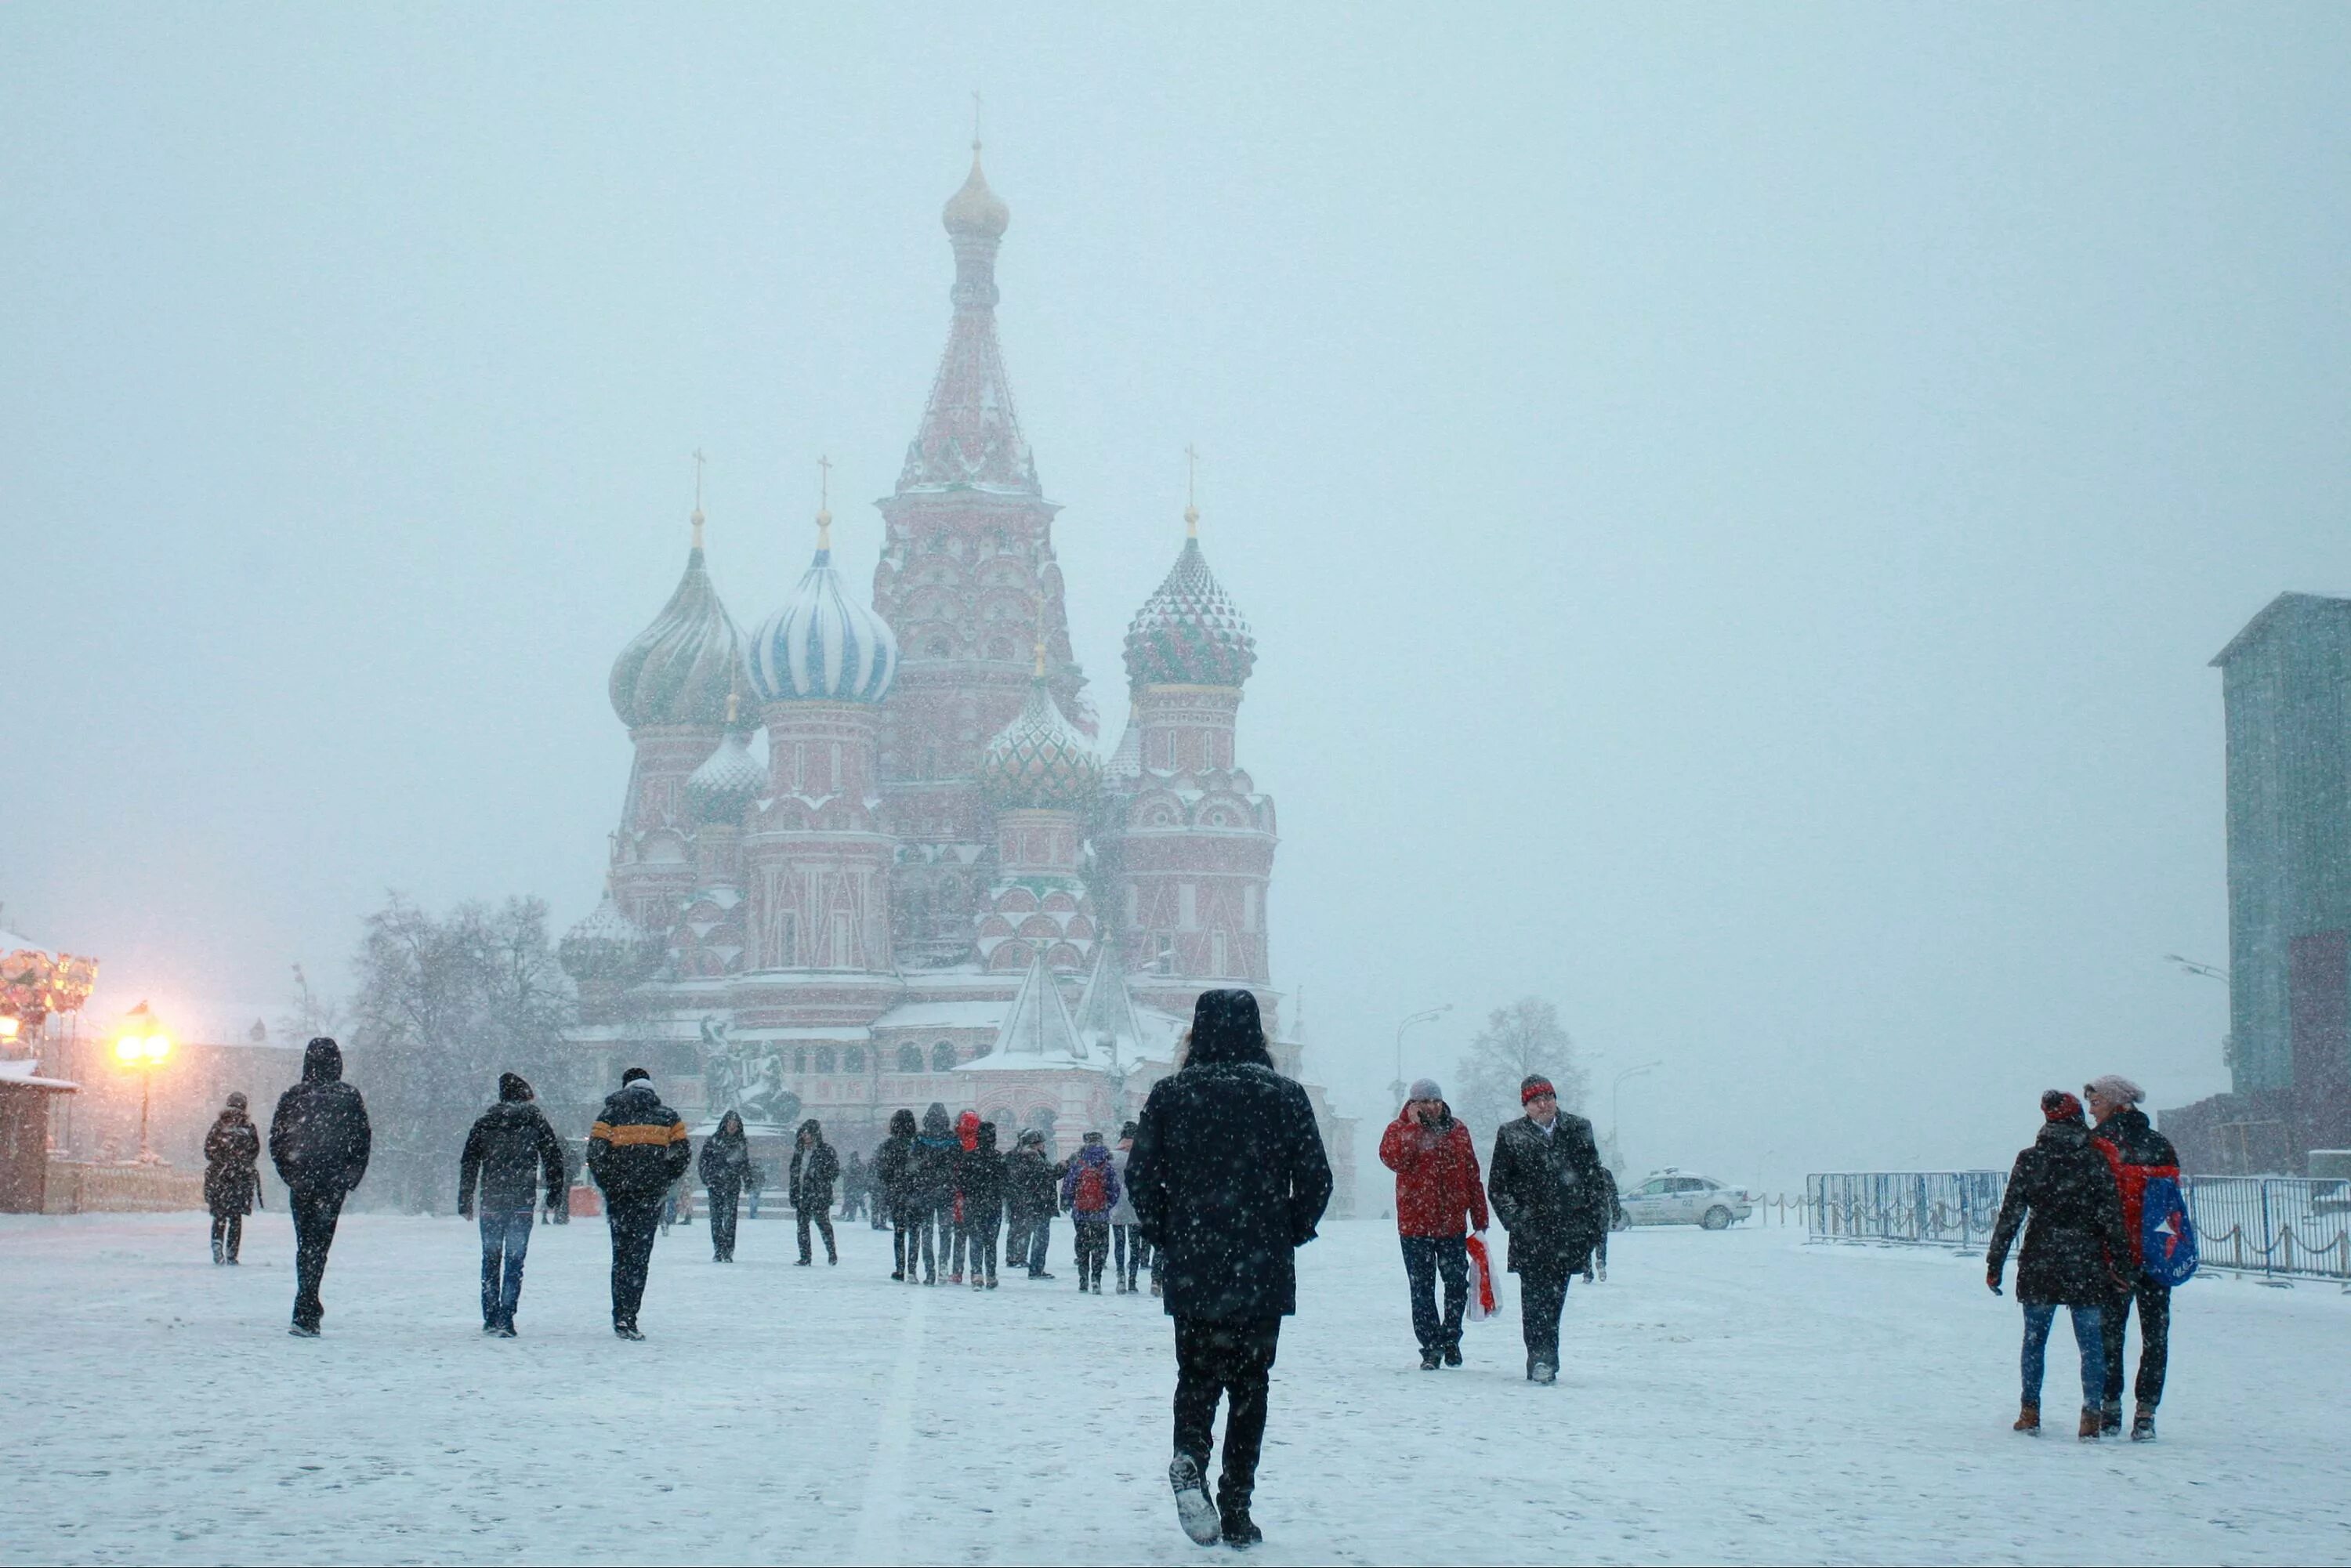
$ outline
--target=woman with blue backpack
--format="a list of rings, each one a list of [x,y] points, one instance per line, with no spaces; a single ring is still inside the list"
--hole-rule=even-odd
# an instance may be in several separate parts
[[[2126,1285],[2109,1297],[2104,1310],[2104,1377],[2101,1418],[2104,1433],[2120,1432],[2126,1351],[2123,1330],[2135,1302],[2140,1318],[2141,1353],[2135,1384],[2136,1409],[2129,1435],[2132,1441],[2150,1441],[2156,1437],[2155,1414],[2167,1379],[2170,1289],[2193,1275],[2197,1252],[2181,1188],[2177,1151],[2139,1108],[2146,1091],[2121,1074],[2107,1074],[2085,1086],[2085,1096],[2095,1123],[2091,1139],[2116,1177],[2128,1247],[2125,1261]]]
[[[2047,1343],[2058,1306],[2068,1308],[2079,1356],[2083,1396],[2078,1437],[2084,1442],[2097,1442],[2102,1431],[2101,1397],[2105,1376],[2104,1306],[2121,1283],[2129,1255],[2117,1186],[2106,1161],[2092,1144],[2082,1103],[2072,1094],[2053,1088],[2041,1097],[2043,1124],[2033,1144],[2017,1155],[1988,1249],[1987,1284],[1998,1295],[2008,1252],[2023,1228],[2015,1287],[2024,1315],[2021,1412],[2013,1429],[2037,1435]]]

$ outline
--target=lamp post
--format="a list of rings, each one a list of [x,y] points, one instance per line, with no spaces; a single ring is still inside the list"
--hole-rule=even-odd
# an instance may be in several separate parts
[[[1403,1103],[1407,1085],[1402,1075],[1402,1040],[1405,1030],[1416,1024],[1431,1020],[1452,1010],[1454,1004],[1450,1002],[1407,1016],[1400,1021],[1395,1033],[1395,1079],[1392,1085],[1392,1098],[1400,1107]]]
[[[125,1019],[115,1041],[114,1051],[119,1065],[139,1072],[141,1084],[141,1141],[138,1163],[151,1166],[163,1163],[152,1149],[150,1135],[152,1084],[154,1072],[170,1055],[172,1042],[143,1001]]]
[[[1626,1069],[1616,1075],[1612,1085],[1612,1109],[1610,1136],[1611,1143],[1616,1146],[1621,1156],[1620,1116],[1621,1089],[1625,1082],[1646,1074],[1663,1064],[1660,1060]]]

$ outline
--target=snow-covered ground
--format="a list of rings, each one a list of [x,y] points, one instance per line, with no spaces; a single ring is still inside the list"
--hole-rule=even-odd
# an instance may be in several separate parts
[[[475,1228],[455,1219],[347,1218],[329,1272],[326,1338],[289,1339],[290,1229],[278,1213],[254,1221],[239,1270],[209,1265],[201,1215],[0,1218],[0,1274],[12,1322],[0,1423],[0,1556],[11,1562],[1189,1562],[1218,1557],[1179,1535],[1164,1482],[1172,1369],[1168,1326],[1151,1298],[1079,1297],[1061,1226],[1055,1284],[1009,1278],[996,1293],[891,1284],[884,1235],[844,1226],[842,1266],[794,1269],[789,1219],[747,1224],[735,1267],[712,1265],[699,1224],[658,1244],[640,1345],[610,1335],[601,1223],[538,1231],[517,1342],[478,1336]],[[1982,1289],[1980,1261],[1931,1251],[1806,1247],[1796,1231],[1659,1229],[1617,1238],[1611,1282],[1571,1291],[1560,1385],[1526,1385],[1513,1316],[1470,1329],[1465,1371],[1418,1372],[1392,1230],[1364,1220],[1333,1225],[1301,1255],[1301,1311],[1283,1336],[1258,1507],[1268,1562],[2343,1562],[2351,1559],[2344,1414],[2351,1406],[2351,1300],[2326,1285],[2280,1291],[2215,1278],[2180,1293],[2162,1443],[2143,1448],[2011,1435],[2018,1311]],[[2068,1410],[2071,1341],[2062,1321],[2052,1348],[2049,1409]]]

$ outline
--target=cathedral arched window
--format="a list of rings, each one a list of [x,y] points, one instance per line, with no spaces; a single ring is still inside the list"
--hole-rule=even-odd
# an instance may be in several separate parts
[[[903,1073],[920,1073],[924,1069],[922,1054],[919,1046],[909,1043],[901,1046],[897,1052],[897,1071]]]
[[[805,1073],[808,1070],[808,1054],[805,1048],[796,1048],[793,1052],[793,1071],[797,1073]]]
[[[859,1046],[850,1046],[843,1050],[843,1071],[849,1073],[862,1073],[865,1069],[865,1053],[863,1048]]]
[[[836,1071],[835,1051],[830,1047],[819,1047],[815,1052],[815,1071],[820,1073],[830,1074]]]
[[[942,1072],[951,1071],[956,1065],[956,1050],[950,1042],[942,1040],[934,1045],[932,1051],[932,1071]]]

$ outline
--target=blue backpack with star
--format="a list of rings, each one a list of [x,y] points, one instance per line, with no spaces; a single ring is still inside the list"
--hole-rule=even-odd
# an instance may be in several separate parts
[[[2148,1279],[2170,1288],[2183,1284],[2194,1276],[2198,1264],[2198,1249],[2192,1222],[2177,1176],[2166,1175],[2149,1177],[2146,1183],[2140,1218],[2140,1248],[2143,1271]]]

